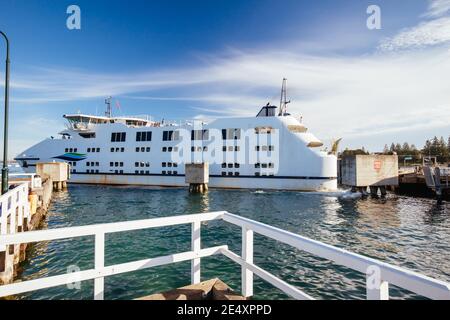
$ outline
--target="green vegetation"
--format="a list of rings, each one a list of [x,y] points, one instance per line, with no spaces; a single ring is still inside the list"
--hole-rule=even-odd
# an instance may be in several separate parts
[[[386,144],[383,151],[383,154],[393,154],[395,151],[402,158],[407,156],[411,156],[413,162],[417,162],[421,160],[423,156],[433,156],[437,157],[437,161],[441,163],[448,162],[450,161],[450,137],[445,141],[444,137],[439,138],[435,136],[433,139],[426,140],[425,144],[423,148],[419,150],[414,144],[409,144],[406,142],[402,144],[398,143],[396,144],[392,143],[389,148]]]

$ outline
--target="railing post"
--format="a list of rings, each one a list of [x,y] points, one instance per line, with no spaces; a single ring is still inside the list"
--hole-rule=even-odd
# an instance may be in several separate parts
[[[196,221],[192,223],[191,244],[191,250],[197,253],[201,250],[201,223],[200,221]],[[191,260],[191,284],[196,284],[201,282],[200,263],[201,263],[200,258],[195,258]]]
[[[242,258],[245,262],[249,263],[253,263],[253,231],[244,226],[242,228]],[[248,297],[253,296],[253,272],[247,269],[248,268],[243,264],[241,268],[242,294],[244,297]]]
[[[95,233],[95,269],[98,270],[104,267],[105,240],[105,233]],[[100,278],[95,278],[94,283],[94,300],[104,300],[104,277],[98,277]]]
[[[389,282],[382,280],[381,275],[381,271],[379,267],[375,266],[369,266],[366,272],[366,292],[367,300],[389,300]]]

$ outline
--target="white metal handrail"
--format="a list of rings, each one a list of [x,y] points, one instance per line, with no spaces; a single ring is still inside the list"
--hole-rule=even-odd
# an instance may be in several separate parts
[[[289,284],[253,263],[253,236],[254,232],[292,246],[296,248],[365,274],[367,279],[366,286],[368,299],[389,299],[389,283],[432,299],[450,299],[450,284],[392,265],[338,248],[265,224],[226,212],[215,212],[113,223],[35,231],[4,235],[0,236],[0,246],[15,244],[88,236],[95,236],[95,265],[93,269],[21,282],[0,286],[0,297],[87,280],[94,279],[94,299],[104,299],[104,277],[182,261],[191,261],[191,283],[200,283],[200,264],[201,258],[217,254],[222,254],[241,265],[242,291],[243,296],[249,297],[253,295],[253,274],[255,274],[292,297],[298,299],[314,299],[296,287]],[[104,266],[105,234],[119,232],[176,225],[191,224],[191,251],[154,258],[108,266]],[[233,253],[226,245],[203,249],[201,245],[200,231],[202,222],[221,219],[242,228],[242,256]]]
[[[8,234],[14,234],[18,231],[24,231],[24,227],[25,227],[30,218],[30,213],[28,199],[28,182],[18,184],[15,188],[10,190],[6,193],[0,196],[0,204],[1,208],[0,213],[0,239],[1,239]],[[0,241],[0,251],[5,251],[7,246]]]
[[[38,188],[42,187],[42,180],[40,176],[35,173],[9,173],[8,176],[9,178],[13,178],[8,182],[14,182],[14,178],[17,178],[24,177],[28,179],[30,179],[29,186],[32,189]],[[1,178],[1,173],[0,176]]]

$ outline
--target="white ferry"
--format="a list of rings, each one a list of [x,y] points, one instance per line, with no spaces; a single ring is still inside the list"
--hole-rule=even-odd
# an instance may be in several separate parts
[[[302,119],[286,113],[286,101],[278,107],[267,105],[262,108],[256,117],[236,118],[221,118],[208,123],[200,121],[187,121],[180,123],[164,121],[158,122],[142,117],[112,117],[110,101],[107,99],[108,109],[104,116],[73,114],[63,115],[68,122],[66,129],[59,133],[59,138],[48,138],[19,154],[15,159],[21,166],[25,172],[33,172],[37,162],[50,162],[57,161],[70,163],[70,183],[167,186],[186,186],[184,174],[185,163],[209,162],[210,186],[214,188],[235,188],[313,191],[333,191],[337,189],[337,157],[321,149],[324,144],[305,128]]]

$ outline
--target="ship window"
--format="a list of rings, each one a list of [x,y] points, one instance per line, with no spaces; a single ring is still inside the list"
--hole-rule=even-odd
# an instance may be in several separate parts
[[[137,162],[135,162],[135,167],[139,167],[139,163]]]
[[[91,170],[86,170],[86,173],[89,173],[90,171]]]
[[[73,152],[73,149],[71,148],[70,147],[69,152]]]
[[[255,172],[255,176],[260,176],[260,172]]]
[[[277,108],[278,107],[274,106],[267,105],[262,108],[257,115],[257,117],[274,117]]]
[[[78,163],[74,162],[71,164],[75,167],[77,164]]]
[[[235,146],[235,151],[240,151],[240,147],[239,146]]]
[[[114,152],[114,148],[110,148],[110,152]]]
[[[90,162],[88,162],[87,161],[86,166],[90,166]]]
[[[267,168],[268,167],[267,163],[263,163],[262,166],[262,168]]]
[[[197,151],[200,152],[202,151],[202,147],[197,147]]]
[[[113,166],[113,162],[110,162],[110,166],[112,167]]]
[[[235,176],[239,176],[241,174],[239,172],[235,172],[234,174]]]
[[[95,132],[91,132],[85,133],[87,132],[81,132],[83,133],[79,133],[79,137],[80,136],[83,138],[95,138],[96,136]]]
[[[120,167],[123,167],[124,165],[124,163],[122,162],[120,162]]]
[[[235,163],[234,167],[235,165],[235,168],[240,168],[240,164],[239,163]]]
[[[162,152],[166,152],[167,151],[167,147],[163,147],[162,150]]]
[[[173,167],[178,167],[178,164],[177,163],[173,163]]]
[[[99,162],[96,162],[96,166],[99,166]]]
[[[260,168],[261,166],[261,164],[260,163],[256,163],[255,166],[255,168]]]
[[[111,133],[111,142],[125,142],[126,140],[126,132],[115,132]]]
[[[268,150],[267,146],[262,146],[261,149],[263,151],[267,151]]]
[[[174,141],[179,140],[179,131],[163,131],[163,141]]]
[[[206,146],[204,146],[203,149],[203,151],[208,151],[208,147]]]
[[[146,152],[150,152],[150,147],[146,147]]]
[[[226,163],[222,163],[222,168],[226,168],[227,164],[226,166]]]
[[[173,171],[173,174],[176,175],[179,173],[177,171]]]
[[[135,174],[138,174],[140,172],[137,170],[135,170]]]
[[[146,167],[149,167],[150,165],[149,161],[148,163],[147,161],[145,164]]]
[[[166,165],[166,162],[163,162],[162,165],[162,167],[166,167],[167,163]]]
[[[233,176],[233,172],[228,172],[228,176]]]
[[[143,132],[136,132],[136,141],[151,141],[152,137],[152,132],[150,131],[145,131]]]
[[[271,145],[270,147],[269,145],[269,151],[274,151],[275,150],[275,146]]]
[[[260,146],[256,146],[255,149],[257,151],[261,150],[260,149]]]
[[[65,152],[67,153],[68,152],[68,148],[65,148]]]
[[[115,162],[115,167],[118,167],[119,165],[119,163],[117,162]]]
[[[123,148],[125,147],[121,147],[120,151],[121,149],[121,152],[124,152],[125,149]]]
[[[135,151],[136,149],[136,152],[139,152],[140,148],[138,147],[136,147]]]
[[[162,171],[162,174],[165,175],[166,173],[166,171]]]
[[[74,152],[77,152],[77,148],[74,148]]]
[[[141,147],[141,152],[145,152],[145,147]]]
[[[228,151],[233,151],[234,149],[234,147],[233,146],[229,146],[228,149]]]
[[[151,173],[147,170],[146,172],[145,170],[145,174],[148,175]]]
[[[91,148],[87,148],[87,152],[91,152]]]
[[[269,168],[274,168],[274,164],[273,163],[269,163]]]
[[[144,170],[142,170],[141,169],[140,174],[144,174]]]
[[[222,149],[223,152],[226,152],[227,151],[227,147],[225,146],[223,146]]]
[[[229,163],[231,164],[228,164],[228,168],[233,168],[233,164]]]
[[[96,148],[96,152],[100,152],[100,148]],[[76,152],[76,149],[73,150]]]
[[[221,172],[221,174],[222,176],[226,176],[226,172]]]
[[[172,147],[168,147],[167,151],[168,149],[168,152],[172,152],[173,148]]]
[[[209,130],[205,129],[206,130],[192,130],[191,133],[191,139],[192,141],[197,140],[209,140]]]
[[[123,174],[123,170],[118,171],[121,173],[119,174]]]
[[[195,152],[195,147],[193,145],[191,148],[191,152]]]
[[[222,139],[225,140],[237,140],[241,139],[241,129],[237,128],[238,129],[231,128],[233,129],[222,129]]]

